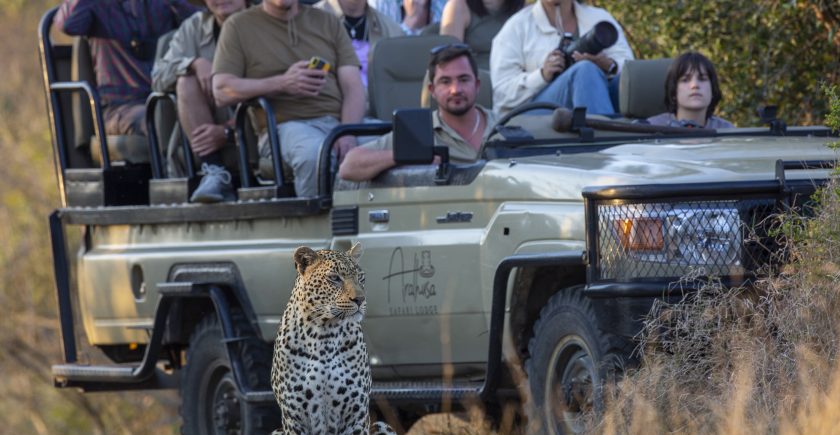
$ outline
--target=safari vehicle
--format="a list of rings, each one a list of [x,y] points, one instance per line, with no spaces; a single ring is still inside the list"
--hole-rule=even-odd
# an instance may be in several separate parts
[[[110,157],[112,144],[127,138],[104,137],[95,86],[79,78],[79,47],[54,45],[49,35],[54,9],[41,20],[41,54],[61,201],[50,220],[64,360],[52,367],[56,386],[93,392],[180,387],[184,433],[262,433],[278,427],[278,412],[269,384],[272,342],[295,279],[292,252],[301,245],[344,250],[361,241],[365,251],[360,264],[366,272],[368,309],[364,327],[374,376],[373,400],[380,408],[433,410],[443,402],[482,401],[491,414],[507,401],[524,401],[529,419],[548,433],[577,432],[581,413],[602,406],[601,384],[632,361],[632,339],[655,299],[678,300],[693,289],[672,284],[688,273],[720,277],[731,286],[748,283],[775,258],[769,217],[777,211],[800,206],[829,175],[837,155],[824,144],[835,139],[826,127],[788,127],[768,110],[763,119],[770,127],[709,130],[652,127],[586,116],[585,109],[536,116],[523,113],[543,106],[526,106],[502,119],[475,164],[434,164],[429,111],[402,111],[390,123],[342,126],[333,131],[321,150],[318,197],[296,198],[281,161],[255,162],[247,130],[248,107],[261,106],[269,119],[274,115],[263,99],[242,105],[237,112],[241,184],[236,202],[204,205],[186,203],[195,178],[169,179],[163,171],[157,135],[149,135],[149,162],[120,162]],[[329,159],[330,144],[343,134],[381,134],[394,129],[398,166],[365,184],[336,181]],[[660,112],[664,61],[642,61],[624,66],[621,112],[630,119]],[[169,97],[155,94],[149,100],[149,126]],[[108,361],[103,363],[80,357],[81,346],[99,349]],[[99,149],[101,164],[94,164],[82,142]],[[90,110],[88,118],[77,116],[82,106]]]

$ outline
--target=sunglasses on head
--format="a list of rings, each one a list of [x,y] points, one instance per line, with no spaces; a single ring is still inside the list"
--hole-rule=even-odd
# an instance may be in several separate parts
[[[469,45],[462,43],[450,43],[436,46],[431,49],[430,52],[431,55],[435,55],[447,49],[451,48],[461,50],[470,50]]]

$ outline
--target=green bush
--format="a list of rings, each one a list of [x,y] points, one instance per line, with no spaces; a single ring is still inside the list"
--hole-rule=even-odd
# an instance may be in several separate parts
[[[593,3],[608,10],[623,24],[631,45],[639,58],[674,57],[687,50],[704,52],[716,65],[724,97],[717,113],[741,126],[757,125],[756,108],[770,104],[779,106],[781,118],[790,124],[818,124],[824,122],[828,104],[819,88],[822,82],[837,83],[840,76],[840,36],[836,33],[840,26],[840,8],[836,1],[814,0],[722,0],[697,2],[685,0],[662,1],[658,0],[619,1],[605,0]]]

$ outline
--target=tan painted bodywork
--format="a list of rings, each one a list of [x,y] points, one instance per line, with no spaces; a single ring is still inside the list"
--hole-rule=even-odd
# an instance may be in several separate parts
[[[358,206],[359,232],[354,236],[332,237],[329,213],[306,217],[190,224],[91,226],[91,249],[78,257],[81,310],[85,330],[92,344],[145,342],[157,299],[155,283],[165,282],[173,265],[186,263],[233,262],[239,271],[266,340],[272,339],[294,282],[292,252],[297,246],[348,249],[354,241],[362,242],[365,252],[360,262],[367,274],[368,315],[364,324],[373,365],[391,369],[396,376],[412,375],[413,366],[437,366],[445,361],[478,366],[486,360],[490,302],[494,273],[501,259],[519,253],[581,252],[585,247],[582,189],[589,186],[715,182],[774,179],[775,160],[836,159],[836,153],[824,146],[826,138],[749,136],[624,144],[593,153],[565,154],[489,161],[470,185],[377,188],[335,192],[334,207]],[[146,294],[136,299],[130,282],[134,266],[142,269]],[[438,223],[437,218],[453,212],[473,214],[468,222]],[[827,170],[806,170],[787,175],[789,179],[826,178]],[[388,211],[388,224],[370,222],[370,212]]]

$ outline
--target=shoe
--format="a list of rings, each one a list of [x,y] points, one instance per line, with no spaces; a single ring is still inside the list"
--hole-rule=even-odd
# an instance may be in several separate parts
[[[201,166],[204,174],[198,186],[190,198],[190,202],[206,203],[231,202],[236,200],[236,196],[234,190],[230,173],[221,166],[205,163]]]

